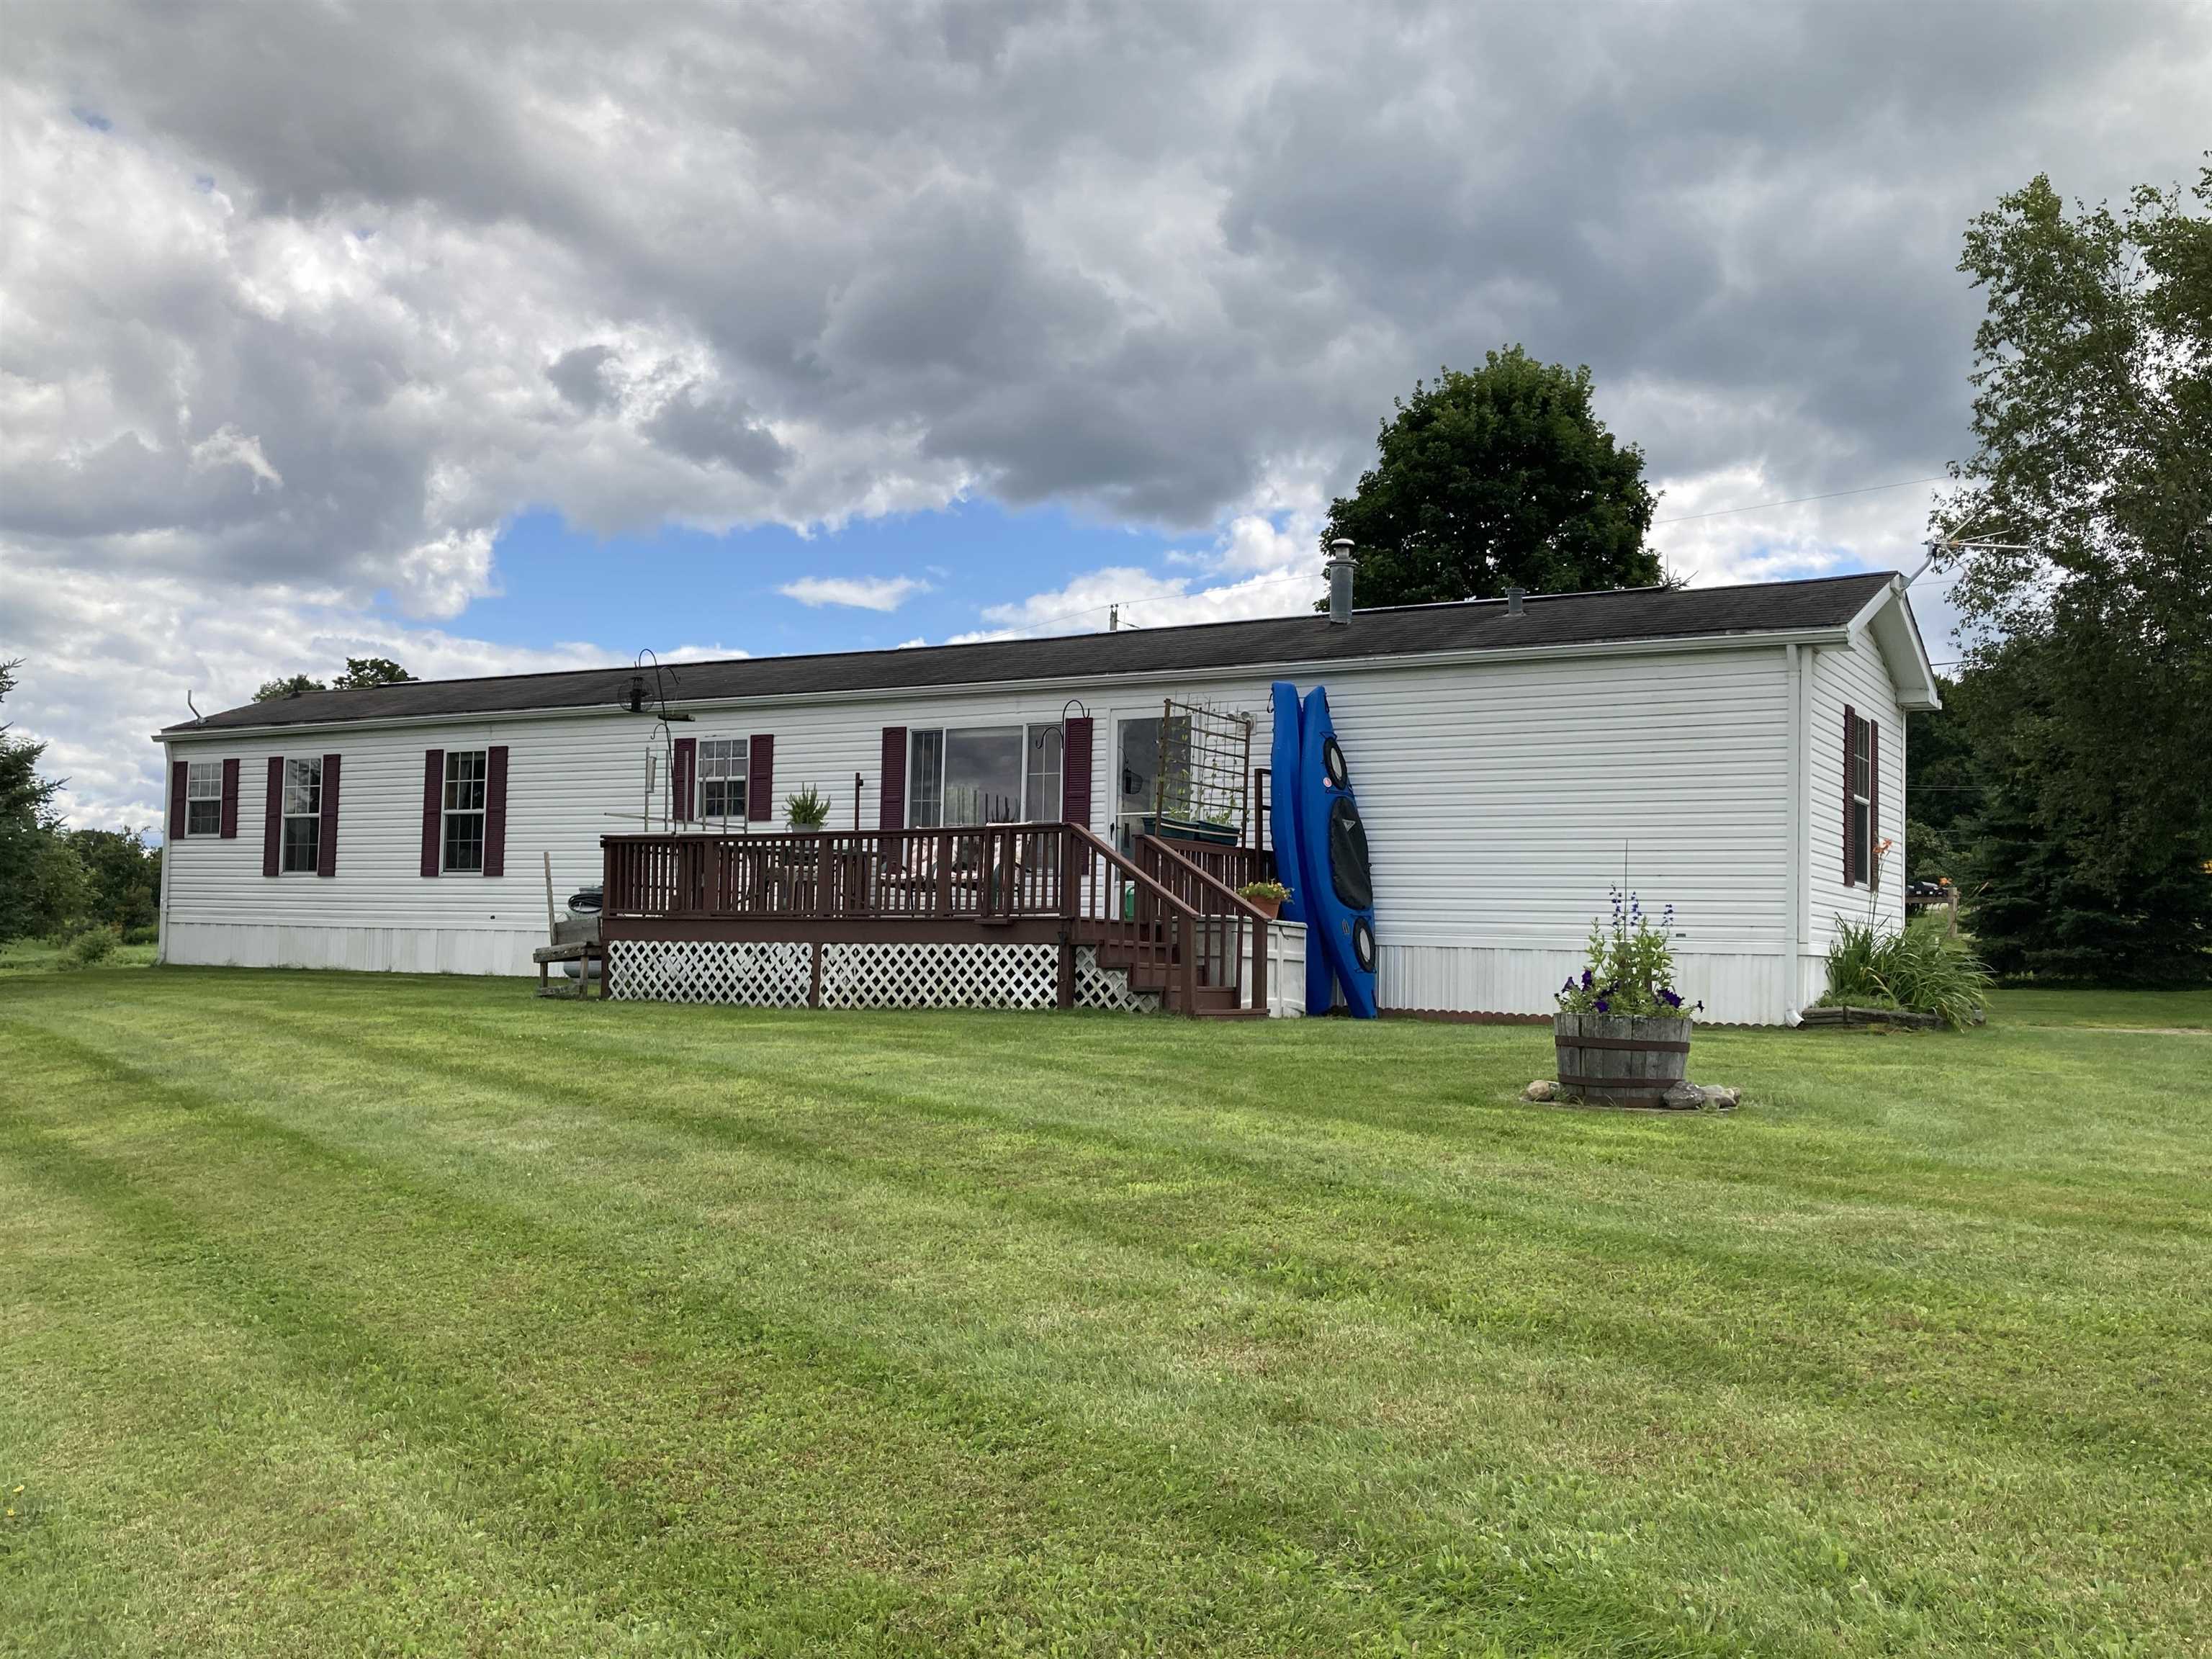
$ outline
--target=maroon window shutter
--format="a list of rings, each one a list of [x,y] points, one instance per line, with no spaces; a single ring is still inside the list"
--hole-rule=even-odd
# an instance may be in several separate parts
[[[264,877],[274,878],[279,874],[279,862],[284,762],[281,757],[270,757],[268,763],[266,806],[264,826],[263,871]]]
[[[902,726],[885,726],[882,732],[881,753],[881,779],[879,787],[879,828],[886,831],[904,829],[907,746],[908,729]]]
[[[187,790],[188,763],[182,761],[172,762],[167,836],[169,839],[181,838],[185,835],[187,818],[186,793]]]
[[[1854,803],[1856,709],[1847,704],[1843,714],[1843,818],[1842,855],[1844,884],[1848,886],[1855,885]]]
[[[748,742],[747,818],[755,821],[771,821],[775,816],[773,772],[775,744],[774,735],[754,734]]]
[[[1088,716],[1069,719],[1063,723],[1063,817],[1070,822],[1088,826],[1091,818],[1094,720]]]
[[[341,757],[336,754],[325,754],[322,758],[317,873],[319,878],[334,878],[336,870]]]
[[[1879,887],[1881,875],[1878,853],[1881,840],[1879,825],[1879,725],[1870,721],[1869,725],[1869,772],[1868,793],[1869,806],[1868,834],[1869,840],[1869,887]]]
[[[696,738],[686,737],[676,739],[673,744],[671,785],[673,821],[690,822],[694,817]]]
[[[423,878],[436,878],[441,872],[441,850],[442,804],[446,756],[442,749],[426,750],[422,811],[420,873]]]
[[[238,833],[238,807],[240,778],[240,761],[235,757],[225,759],[222,763],[220,815],[220,836],[225,839],[235,839]]]
[[[482,873],[486,878],[504,876],[504,845],[507,821],[508,746],[496,744],[488,749],[485,808],[485,838]]]

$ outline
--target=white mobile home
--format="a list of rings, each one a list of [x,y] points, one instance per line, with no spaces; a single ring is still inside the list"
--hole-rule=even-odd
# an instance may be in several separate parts
[[[1072,933],[1127,922],[1139,887],[1155,919],[1205,907],[1158,885],[1174,856],[1130,861],[1154,814],[1164,707],[1171,702],[1252,714],[1264,768],[1271,681],[1326,685],[1358,792],[1372,855],[1381,1001],[1388,1011],[1543,1014],[1622,872],[1649,906],[1675,906],[1682,984],[1719,1021],[1778,1023],[1817,997],[1835,915],[1901,917],[1905,711],[1936,708],[1936,681],[1899,576],[1879,574],[1704,590],[1648,589],[1393,609],[951,647],[571,672],[317,693],[232,709],[161,732],[172,780],[161,945],[166,962],[523,975],[546,933],[544,858],[562,892],[605,878],[618,992],[857,1002],[885,951],[1060,950],[1063,1004]],[[810,787],[828,799],[827,835],[800,852],[781,830],[786,797]],[[1265,867],[1265,814],[1252,815],[1238,871]],[[983,824],[960,854],[929,860],[927,838]],[[856,953],[824,999],[823,940]],[[739,951],[751,975],[699,971],[706,951]],[[1078,905],[1083,882],[1119,896]],[[921,927],[960,917],[957,936]]]

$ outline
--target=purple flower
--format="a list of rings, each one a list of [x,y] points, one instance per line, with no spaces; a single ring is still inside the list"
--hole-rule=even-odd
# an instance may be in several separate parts
[[[1592,971],[1586,968],[1583,971],[1581,977],[1581,987],[1587,990],[1594,986],[1594,976]]]
[[[1595,1000],[1594,1006],[1595,1012],[1609,1012],[1609,1003],[1605,998],[1601,997]]]
[[[1659,998],[1671,1008],[1679,1010],[1682,1005],[1682,999],[1675,993],[1668,989],[1662,988],[1658,993]]]

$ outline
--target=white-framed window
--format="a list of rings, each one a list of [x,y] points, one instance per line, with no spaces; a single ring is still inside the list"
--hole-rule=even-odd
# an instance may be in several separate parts
[[[186,811],[184,832],[186,836],[218,836],[222,829],[222,763],[221,760],[189,762],[186,781]]]
[[[288,758],[283,762],[280,869],[286,873],[316,873],[319,857],[322,775],[322,759],[319,757]]]
[[[1057,723],[979,727],[919,728],[909,732],[908,823],[915,828],[982,823],[1058,820],[1062,811],[1062,732]]]
[[[487,750],[447,750],[442,807],[442,869],[448,873],[481,873],[484,860]]]
[[[1850,814],[1852,877],[1857,884],[1872,887],[1878,882],[1881,862],[1873,856],[1873,722],[1853,716],[1850,724],[1851,754],[1849,769],[1852,792],[1846,809]]]
[[[745,820],[749,740],[743,738],[700,738],[696,749],[696,817],[700,821],[724,823]]]

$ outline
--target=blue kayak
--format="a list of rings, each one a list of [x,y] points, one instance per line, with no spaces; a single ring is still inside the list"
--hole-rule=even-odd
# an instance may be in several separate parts
[[[1298,783],[1302,763],[1302,717],[1297,690],[1291,682],[1274,682],[1271,690],[1273,729],[1271,752],[1270,833],[1279,881],[1291,890],[1281,910],[1284,920],[1309,925],[1306,970],[1305,1005],[1308,1014],[1326,1014],[1333,1003],[1333,977],[1326,956],[1314,942],[1304,895],[1310,879],[1303,859],[1298,817]]]
[[[1376,1017],[1376,952],[1370,863],[1366,837],[1346,763],[1334,731],[1324,687],[1315,687],[1304,702],[1297,795],[1298,844],[1308,877],[1305,906],[1310,961],[1317,940],[1352,1015],[1367,1019]]]

